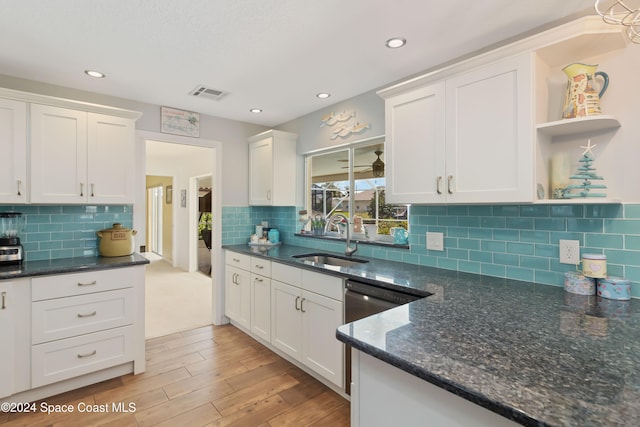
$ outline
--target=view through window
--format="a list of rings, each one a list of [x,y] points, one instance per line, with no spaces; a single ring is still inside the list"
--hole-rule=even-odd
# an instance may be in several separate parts
[[[334,214],[340,213],[353,220],[355,237],[365,237],[371,241],[392,242],[390,232],[393,227],[401,227],[408,230],[408,205],[387,204],[385,197],[385,174],[379,165],[384,164],[384,140],[380,138],[372,141],[355,144],[333,151],[307,156],[307,208],[311,221],[310,228],[323,226],[323,222]]]

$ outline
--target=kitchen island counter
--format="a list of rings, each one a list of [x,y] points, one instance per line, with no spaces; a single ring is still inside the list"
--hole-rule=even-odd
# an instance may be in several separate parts
[[[371,262],[351,267],[332,267],[323,271],[396,289],[400,288],[434,294],[428,297],[340,327],[337,332],[338,339],[369,355],[425,381],[523,425],[534,426],[621,426],[640,425],[640,369],[640,300],[618,301],[566,293],[563,288],[368,258]],[[239,245],[226,248],[308,268],[319,268],[292,260],[291,255],[315,251],[308,248],[284,245],[259,252],[254,248]]]

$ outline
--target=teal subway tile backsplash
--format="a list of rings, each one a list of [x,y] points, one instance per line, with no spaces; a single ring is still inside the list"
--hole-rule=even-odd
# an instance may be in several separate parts
[[[71,205],[29,205],[11,206],[3,205],[0,210],[22,212],[25,217],[25,229],[21,236],[21,242],[24,248],[26,261],[45,260],[98,255],[98,238],[95,232],[111,227],[115,223],[120,223],[127,228],[133,228],[133,210],[131,205],[109,205],[99,206]]]
[[[559,286],[563,285],[563,272],[575,270],[574,266],[558,263],[559,239],[580,240],[581,253],[605,253],[608,257],[609,274],[626,277],[632,281],[632,295],[640,298],[640,204],[614,205],[581,204],[551,205],[463,205],[441,206],[411,206],[409,218],[411,249],[361,245],[357,254],[382,259],[398,260],[403,262]],[[247,242],[255,224],[265,220],[279,229],[284,242],[315,249],[343,252],[345,243],[299,237],[293,234],[299,229],[296,207],[224,207],[222,214],[223,244],[241,244]],[[444,233],[445,251],[426,251],[425,235],[427,231]]]

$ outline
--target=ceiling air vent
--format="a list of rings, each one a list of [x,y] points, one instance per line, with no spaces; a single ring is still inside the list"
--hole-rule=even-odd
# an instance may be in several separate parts
[[[199,85],[189,93],[190,95],[201,98],[206,98],[210,99],[219,100],[228,94],[224,92],[216,89],[209,88],[201,85]]]

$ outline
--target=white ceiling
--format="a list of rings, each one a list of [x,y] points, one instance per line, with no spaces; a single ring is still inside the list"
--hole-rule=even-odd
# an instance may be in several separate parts
[[[399,80],[460,56],[549,23],[593,8],[593,0],[306,0],[0,0],[0,73],[77,89],[269,126],[274,126],[340,101]],[[229,93],[218,101],[191,97],[187,94],[200,84]],[[385,40],[396,35],[409,40],[405,48],[393,50],[384,47]],[[106,79],[92,79],[83,74],[84,69],[95,69],[108,74]],[[327,100],[316,99],[315,94],[326,91],[333,95]],[[249,113],[252,107],[263,108],[262,114]]]

